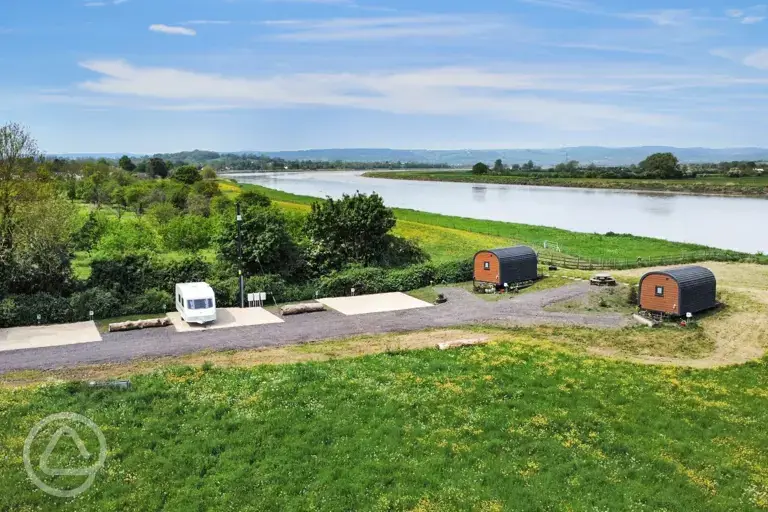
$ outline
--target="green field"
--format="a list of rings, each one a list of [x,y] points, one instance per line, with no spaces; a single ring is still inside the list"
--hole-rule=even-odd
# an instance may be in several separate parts
[[[353,359],[248,368],[172,367],[132,378],[132,391],[93,389],[74,383],[0,391],[0,510],[257,510],[417,510],[421,511],[592,510],[748,511],[768,508],[768,361],[707,371],[645,366],[588,357],[583,352],[546,342],[546,332],[522,329],[505,333],[491,332],[496,341],[489,346],[443,352],[432,349],[387,352]],[[31,427],[46,415],[71,410],[91,418],[104,432],[109,450],[106,464],[90,490],[73,501],[54,498],[37,490],[28,480],[21,459],[22,446]],[[596,335],[583,329],[560,330],[560,335],[576,339]],[[83,477],[53,477],[52,483],[78,485]],[[77,457],[73,450],[57,452],[54,464]],[[46,443],[36,443],[31,452],[38,458]],[[86,446],[95,454],[97,445],[85,438]]]
[[[402,172],[368,172],[365,176],[378,178],[435,181],[522,185],[633,190],[664,191],[668,192],[744,196],[768,196],[768,176],[735,178],[718,176],[679,180],[625,179],[591,178],[557,178],[549,177],[543,172],[541,177],[498,175],[475,175],[468,171],[447,171],[443,172],[429,171],[406,171]]]

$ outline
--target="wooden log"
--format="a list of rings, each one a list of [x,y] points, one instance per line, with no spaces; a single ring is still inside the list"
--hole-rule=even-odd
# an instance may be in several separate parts
[[[314,302],[316,303],[307,303],[283,306],[279,309],[282,315],[292,315],[325,311],[325,306],[321,303]]]
[[[149,328],[165,327],[171,325],[171,319],[167,317],[163,317],[161,318],[140,320],[134,321],[129,321],[109,324],[109,332],[118,332]]]
[[[437,344],[437,348],[440,350],[444,350],[461,347],[470,346],[489,343],[487,342],[491,341],[486,338],[477,338],[473,339],[464,339],[446,342]]]

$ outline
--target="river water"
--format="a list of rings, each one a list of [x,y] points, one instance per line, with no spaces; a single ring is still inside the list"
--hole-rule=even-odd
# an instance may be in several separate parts
[[[556,227],[575,231],[603,233],[609,232],[628,233],[748,252],[768,251],[768,199],[684,195],[588,189],[394,180],[363,177],[361,171],[301,172],[237,174],[231,176],[243,183],[252,183],[291,193],[319,197],[339,197],[343,194],[378,192],[388,206],[406,208],[449,215]]]

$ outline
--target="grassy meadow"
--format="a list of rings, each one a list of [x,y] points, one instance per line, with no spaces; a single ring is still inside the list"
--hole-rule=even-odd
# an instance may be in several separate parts
[[[722,176],[704,176],[693,179],[663,180],[649,179],[570,178],[547,177],[545,172],[540,176],[476,175],[468,171],[424,171],[384,172],[368,172],[365,176],[378,178],[476,183],[569,187],[607,189],[663,191],[681,193],[745,196],[768,196],[768,176],[734,178]]]
[[[93,389],[73,383],[0,390],[0,455],[5,462],[0,473],[0,508],[7,510],[353,510],[484,511],[507,510],[641,510],[742,511],[768,509],[768,373],[765,360],[715,371],[639,365],[588,356],[579,347],[555,343],[560,335],[575,339],[602,335],[582,329],[520,330],[474,332],[492,337],[490,345],[444,352],[429,348],[401,351],[397,340],[357,339],[367,345],[378,343],[382,353],[333,360],[227,368],[213,364],[163,367],[133,378],[131,391]],[[89,417],[104,430],[109,449],[106,465],[89,491],[74,500],[61,500],[40,492],[27,480],[20,454],[29,429],[47,414],[69,410]],[[324,351],[322,344],[290,348],[293,357]],[[63,450],[56,461],[76,456]],[[343,351],[342,342],[324,350]],[[33,457],[45,448],[33,444]],[[52,477],[56,483],[77,477]]]

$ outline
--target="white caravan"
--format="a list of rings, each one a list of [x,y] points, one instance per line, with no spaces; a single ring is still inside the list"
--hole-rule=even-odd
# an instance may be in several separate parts
[[[190,323],[205,324],[216,321],[216,306],[215,295],[212,288],[206,283],[182,283],[176,285],[176,308],[185,322]]]

